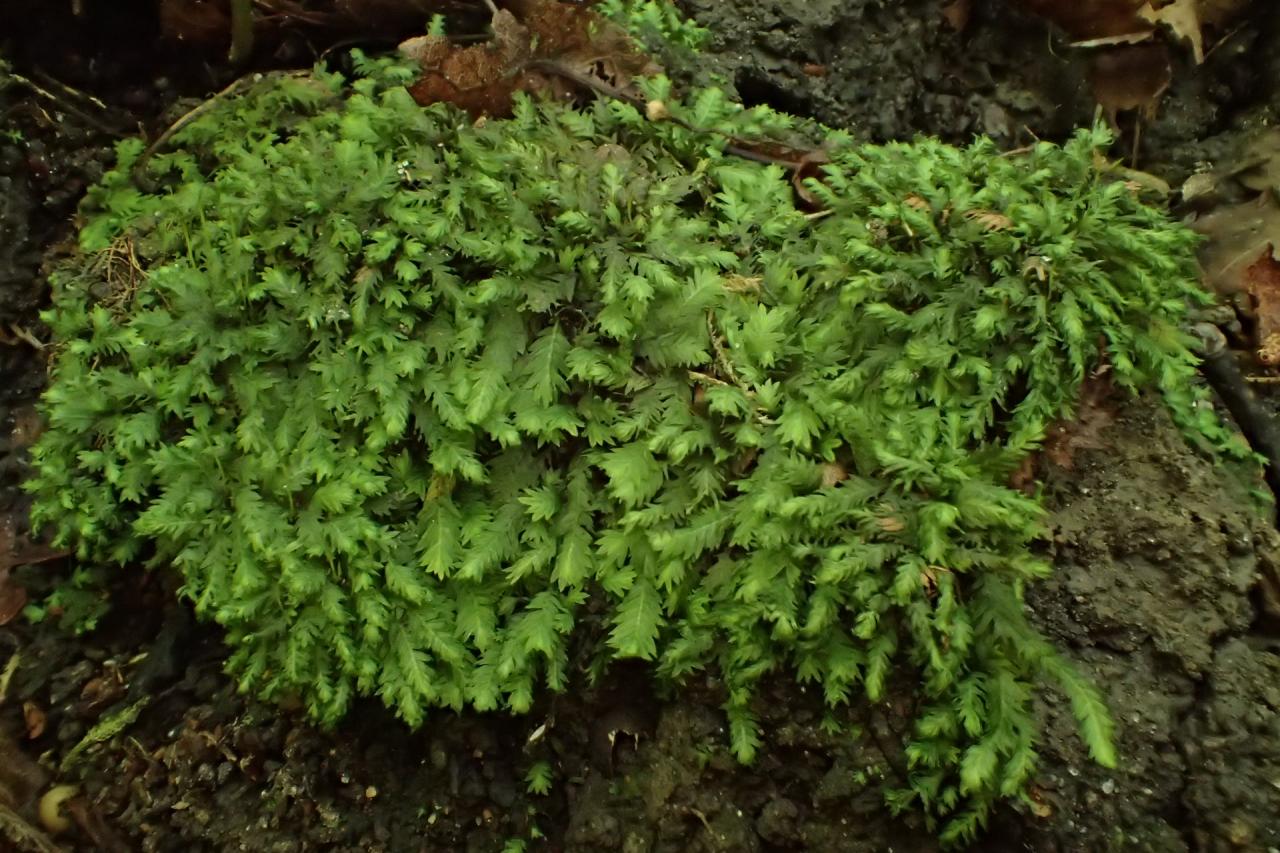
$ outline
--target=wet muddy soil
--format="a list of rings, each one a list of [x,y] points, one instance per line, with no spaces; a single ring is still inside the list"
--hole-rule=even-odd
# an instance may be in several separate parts
[[[440,713],[411,733],[373,702],[361,705],[337,732],[316,730],[294,709],[267,706],[237,694],[222,672],[218,632],[193,623],[163,575],[120,574],[112,583],[112,609],[82,637],[16,617],[0,628],[0,850],[509,851],[927,851],[937,847],[924,826],[886,813],[879,790],[904,764],[894,748],[907,703],[849,708],[840,734],[825,726],[821,700],[782,678],[769,684],[757,703],[767,742],[756,765],[741,768],[729,755],[717,684],[699,680],[673,695],[653,695],[641,670],[617,669],[602,684],[547,698],[527,717]],[[1117,718],[1121,766],[1107,771],[1088,761],[1065,699],[1046,693],[1041,768],[1027,801],[1005,808],[976,849],[1052,851],[1267,851],[1280,848],[1280,629],[1266,614],[1257,583],[1280,565],[1280,537],[1246,476],[1220,467],[1188,447],[1153,400],[1125,403],[1098,448],[1078,452],[1071,470],[1051,470],[1044,485],[1052,513],[1043,546],[1058,570],[1029,596],[1038,622],[1105,691]],[[881,140],[932,134],[959,141],[986,132],[1008,147],[1063,135],[1095,114],[1083,59],[1041,22],[994,0],[976,0],[961,32],[935,0],[689,0],[683,6],[713,31],[713,42],[688,76],[725,81],[748,103],[767,103]],[[40,263],[70,235],[75,202],[106,165],[111,139],[140,125],[155,129],[180,96],[200,97],[225,83],[225,70],[170,49],[149,50],[157,34],[146,4],[118,4],[120,20],[80,19],[42,4],[0,5],[0,51],[24,82],[0,75],[0,534],[22,539],[22,450],[36,427],[30,407],[44,377],[37,312],[46,297]],[[1199,69],[1183,58],[1158,115],[1144,130],[1140,164],[1175,185],[1280,111],[1280,13],[1261,4]],[[62,834],[33,835],[40,795],[59,783],[76,786]],[[72,574],[67,560],[21,568],[18,576],[33,601]],[[553,772],[550,793],[532,793],[526,776],[542,766]]]

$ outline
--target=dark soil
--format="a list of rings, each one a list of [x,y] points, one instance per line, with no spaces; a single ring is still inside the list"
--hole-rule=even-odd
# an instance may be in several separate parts
[[[924,826],[886,814],[879,791],[899,778],[906,701],[850,709],[838,734],[825,724],[821,700],[782,678],[768,686],[757,707],[768,738],[757,764],[741,768],[729,754],[716,684],[706,680],[668,697],[651,694],[643,670],[616,669],[601,686],[548,698],[528,717],[440,713],[411,733],[374,702],[364,704],[335,732],[318,731],[295,711],[242,698],[221,672],[218,632],[193,623],[161,574],[119,573],[113,585],[113,608],[95,630],[81,637],[18,617],[0,630],[0,850],[48,849],[16,834],[17,821],[35,824],[35,798],[56,781],[78,784],[73,826],[56,843],[76,850],[458,850],[693,851],[924,851],[937,847]],[[1109,772],[1088,761],[1066,701],[1046,693],[1041,769],[1027,801],[1001,812],[979,850],[1267,851],[1280,848],[1280,631],[1262,615],[1257,580],[1280,564],[1280,538],[1243,477],[1190,450],[1155,402],[1128,402],[1098,448],[1077,453],[1073,469],[1050,471],[1044,486],[1053,512],[1044,544],[1058,571],[1030,595],[1037,621],[1106,692],[1117,719],[1121,767]],[[939,0],[689,0],[685,7],[714,30],[714,43],[687,76],[726,81],[749,103],[766,103],[882,140],[930,133],[956,142],[986,132],[1010,148],[1038,138],[1059,138],[1094,116],[1083,61],[1040,21],[1014,13],[998,0],[978,0],[963,34],[944,21]],[[230,79],[216,58],[161,46],[149,3],[87,3],[89,19],[74,18],[68,4],[0,4],[0,52],[31,85],[0,77],[0,528],[23,534],[22,451],[35,429],[31,406],[44,378],[37,311],[47,298],[41,265],[73,231],[74,204],[108,162],[111,139],[142,125],[155,131],[183,108],[179,96],[204,96]],[[1155,122],[1145,128],[1140,164],[1175,184],[1280,112],[1280,14],[1264,0],[1199,69],[1184,62]],[[36,598],[73,571],[67,560],[22,570],[28,594]],[[555,771],[550,794],[530,794],[525,775],[540,761]],[[73,752],[105,720],[119,730]],[[297,45],[262,58],[265,65],[286,62]],[[55,84],[101,98],[101,106]]]

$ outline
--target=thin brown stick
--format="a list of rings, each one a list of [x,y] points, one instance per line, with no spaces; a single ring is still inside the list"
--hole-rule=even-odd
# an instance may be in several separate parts
[[[256,82],[260,75],[252,74],[238,78],[218,92],[181,116],[147,147],[133,167],[133,174],[135,178],[140,174],[142,169],[152,156],[179,131],[194,120],[210,110],[214,106],[237,92],[247,83]],[[283,76],[296,77],[305,77],[311,74],[311,70],[286,72]]]
[[[605,96],[626,102],[645,113],[647,104],[643,98],[624,91],[600,79],[553,60],[537,59],[526,63],[525,68],[555,74]],[[657,120],[670,122],[692,132],[719,135],[727,140],[726,153],[745,159],[768,164],[778,164],[792,170],[798,170],[804,163],[800,161],[758,152],[749,147],[752,141],[715,129],[699,128],[677,117],[667,114]]]
[[[228,62],[233,66],[243,65],[251,56],[254,44],[254,36],[253,5],[252,0],[230,0],[231,28],[231,40],[228,52]]]

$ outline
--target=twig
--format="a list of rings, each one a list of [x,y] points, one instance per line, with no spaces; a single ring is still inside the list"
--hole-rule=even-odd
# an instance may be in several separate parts
[[[17,323],[9,323],[9,329],[13,339],[5,339],[9,336],[4,335],[4,331],[0,327],[0,342],[7,343],[11,343],[15,340],[19,340],[28,344],[37,350],[42,351],[46,348],[46,344],[35,337],[35,335]]]
[[[234,66],[242,65],[249,59],[252,53],[254,44],[254,27],[252,7],[252,0],[230,0],[231,28],[231,41],[228,53],[228,62]]]
[[[132,173],[135,179],[140,175],[142,169],[152,156],[173,136],[187,125],[211,109],[216,104],[236,93],[247,83],[257,82],[261,75],[255,73],[238,78],[218,92],[180,117],[163,132],[140,156],[134,166]],[[295,77],[309,76],[312,72],[307,70],[286,72],[284,76]]]
[[[731,384],[748,394],[748,391],[742,384],[734,369],[726,351],[722,340],[715,325],[713,312],[707,311],[707,322],[708,332],[715,356],[717,366],[729,380]]]
[[[553,60],[535,59],[525,64],[525,68],[555,74],[608,97],[623,101],[646,113],[647,102],[643,98],[624,91],[598,78]],[[692,132],[719,135],[727,140],[726,153],[756,162],[781,165],[792,170],[797,170],[804,165],[803,159],[790,159],[759,152],[750,147],[752,141],[715,129],[700,128],[675,116],[665,114],[660,120],[669,122]]]
[[[18,84],[28,88],[37,95],[48,100],[62,110],[73,115],[104,133],[115,136],[121,135],[121,129],[107,123],[83,110],[68,100],[43,87],[34,81],[19,74],[9,72],[8,79]],[[100,102],[74,90],[64,84],[57,83],[58,86],[66,91],[77,94],[95,105],[102,106]]]
[[[0,839],[6,839],[21,849],[36,850],[42,853],[62,853],[61,848],[57,845],[42,831],[32,826],[19,813],[0,802]]]
[[[1280,425],[1254,394],[1227,346],[1225,335],[1217,327],[1207,323],[1196,324],[1195,331],[1200,338],[1203,357],[1200,368],[1209,384],[1221,399],[1252,449],[1267,460],[1265,479],[1274,494],[1280,497]]]

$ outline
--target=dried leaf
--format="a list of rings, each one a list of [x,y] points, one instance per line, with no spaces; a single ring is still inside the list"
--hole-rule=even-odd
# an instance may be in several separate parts
[[[1255,316],[1255,341],[1258,346],[1258,357],[1265,364],[1272,366],[1280,363],[1280,283],[1280,263],[1274,257],[1272,244],[1268,243],[1264,250],[1243,272],[1243,285],[1251,299]]]
[[[806,186],[806,182],[811,179],[821,181],[824,176],[822,166],[830,161],[825,151],[815,149],[801,153],[795,161],[797,164],[792,173],[792,184],[797,196],[801,201],[804,207],[809,210],[823,210],[823,204],[816,194]],[[791,155],[796,155],[792,150]]]
[[[27,604],[28,598],[25,588],[14,583],[11,578],[10,573],[13,567],[52,560],[65,556],[68,551],[27,542],[25,537],[19,535],[17,519],[11,514],[0,517],[0,626],[8,624],[18,615]]]
[[[488,43],[458,48],[444,36],[426,35],[409,39],[400,45],[401,53],[418,63],[423,70],[423,75],[410,91],[416,102],[423,105],[440,102],[451,103],[474,116],[507,114],[518,82],[515,72],[529,59],[530,35],[505,8],[493,17],[493,39]]]
[[[1280,364],[1280,334],[1273,334],[1262,340],[1256,351],[1256,355],[1260,363],[1269,367],[1274,367]]]
[[[658,73],[661,69],[639,50],[624,30],[585,7],[573,6],[553,0],[528,0],[519,4],[521,18],[504,8],[492,17],[493,38],[487,43],[460,47],[441,36],[421,36],[402,42],[399,50],[422,66],[423,76],[409,91],[421,105],[443,101],[452,103],[476,117],[509,115],[512,96],[518,91],[550,93],[554,97],[570,97],[579,89],[578,80],[592,81],[613,89],[625,89],[635,77]]]
[[[979,209],[973,209],[965,212],[964,217],[969,220],[974,221],[986,230],[1002,230],[1012,227],[1014,223],[1010,217],[995,211]]]
[[[1157,9],[1153,9],[1149,4],[1138,10],[1138,17],[1155,25],[1166,25],[1176,37],[1191,44],[1196,64],[1201,64],[1204,59],[1203,41],[1196,0],[1171,0],[1173,1]]]
[[[759,276],[745,276],[737,274],[726,274],[722,279],[722,286],[726,291],[734,293],[759,293],[764,279]]]
[[[1148,38],[1152,31],[1152,26],[1137,16],[1137,10],[1147,5],[1146,0],[1075,0],[1071,3],[1060,0],[1017,0],[1017,4],[1034,14],[1053,22],[1075,40],[1092,40],[1126,38]]]
[[[1024,276],[1030,273],[1035,275],[1038,281],[1044,282],[1047,279],[1049,270],[1044,259],[1039,256],[1030,256],[1022,265],[1021,271]]]
[[[663,101],[654,99],[647,102],[645,112],[647,120],[654,122],[663,121],[670,118],[670,113],[666,105]]]
[[[164,38],[181,44],[188,49],[225,49],[230,39],[230,16],[226,5],[206,0],[161,0],[159,7],[160,30]]]
[[[1115,414],[1111,404],[1114,388],[1109,378],[1109,371],[1103,369],[1092,374],[1082,383],[1075,420],[1056,423],[1047,432],[1042,451],[1043,457],[1056,466],[1065,470],[1072,470],[1075,456],[1081,449],[1103,449],[1105,445],[1101,437],[1104,430],[1114,422]]]
[[[1272,193],[1266,192],[1255,199],[1244,203],[1220,207],[1193,220],[1190,227],[1209,238],[1201,248],[1199,254],[1205,282],[1221,295],[1230,295],[1247,290],[1244,279],[1245,269],[1256,260],[1263,251],[1268,249],[1280,234],[1280,204]]]
[[[1051,817],[1054,812],[1052,806],[1047,803],[1043,792],[1040,788],[1033,786],[1029,792],[1028,800],[1030,810],[1035,816],[1043,819]]]
[[[1280,192],[1280,128],[1268,128],[1250,139],[1238,161],[1234,163],[1230,171],[1245,187],[1260,192],[1268,191]]]
[[[1160,98],[1167,89],[1172,79],[1172,68],[1167,48],[1162,42],[1153,44],[1131,45],[1100,50],[1092,59],[1088,74],[1095,100],[1106,112],[1114,125],[1117,112],[1138,109],[1148,118],[1153,117]]]
[[[877,525],[884,531],[888,533],[895,533],[900,532],[905,529],[905,524],[901,519],[891,516],[876,519]]]
[[[12,516],[0,517],[0,626],[6,625],[20,613],[27,603],[27,597],[25,589],[14,584],[10,578],[10,572],[14,563],[11,559],[15,547],[16,529]]]
[[[821,485],[825,488],[834,486],[848,478],[849,475],[844,466],[837,462],[829,462],[820,465],[821,473]]]
[[[956,32],[962,32],[966,29],[971,16],[972,8],[972,0],[953,0],[942,9],[941,15]]]
[[[28,598],[25,588],[14,584],[10,578],[10,572],[8,568],[0,567],[0,626],[6,625],[19,615],[27,604]]]
[[[1009,487],[1028,495],[1033,495],[1036,490],[1036,466],[1037,456],[1032,453],[1023,458],[1017,469],[1012,473],[1009,479]]]
[[[34,702],[29,700],[23,702],[23,715],[28,739],[34,740],[40,737],[45,731],[47,720],[45,712]]]

